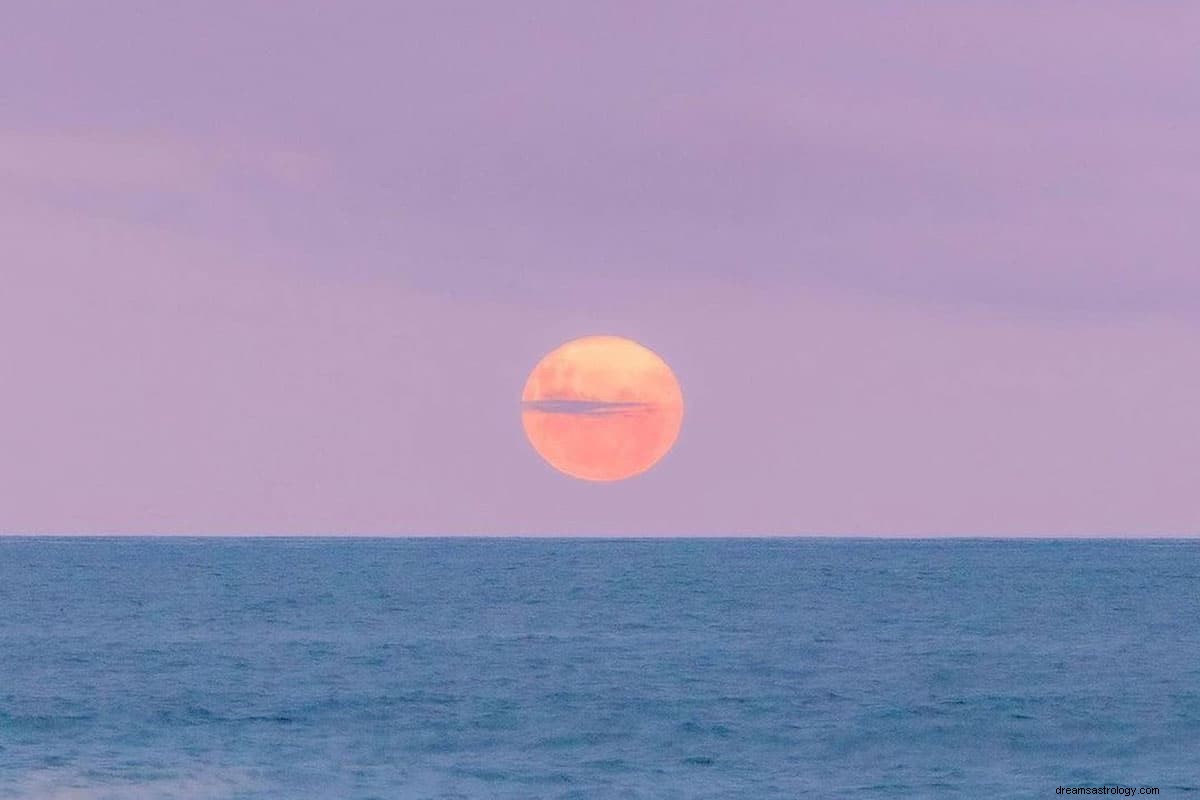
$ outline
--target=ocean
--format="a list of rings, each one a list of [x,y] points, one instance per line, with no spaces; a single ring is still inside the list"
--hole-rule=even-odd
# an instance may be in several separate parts
[[[1058,787],[1154,787],[1165,797],[1200,797],[1200,542],[1075,540],[593,539],[340,539],[4,538],[0,540],[0,798],[47,800],[510,798],[787,798],[1056,797]]]

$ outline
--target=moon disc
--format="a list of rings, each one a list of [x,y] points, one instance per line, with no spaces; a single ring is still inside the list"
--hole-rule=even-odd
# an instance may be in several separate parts
[[[531,445],[549,464],[569,476],[592,481],[617,481],[647,471],[671,449],[682,427],[683,399],[678,381],[666,362],[653,351],[627,338],[612,336],[589,336],[567,342],[546,355],[531,372],[522,393],[522,423]]]

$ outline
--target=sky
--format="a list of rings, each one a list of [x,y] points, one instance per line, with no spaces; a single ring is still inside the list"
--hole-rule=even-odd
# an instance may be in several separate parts
[[[1200,5],[1181,3],[350,2],[85,3],[11,0],[0,17],[0,533],[635,535],[1192,535],[1200,532],[1200,263]],[[577,482],[550,469],[524,441],[518,401],[528,371],[560,342],[590,333],[628,336],[656,350],[678,375],[688,407],[677,446],[649,473],[617,484]]]

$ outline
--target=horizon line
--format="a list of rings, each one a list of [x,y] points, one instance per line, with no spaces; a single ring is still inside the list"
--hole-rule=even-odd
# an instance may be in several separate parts
[[[697,533],[675,534],[621,533],[515,533],[503,534],[469,533],[314,533],[275,532],[233,533],[209,532],[205,533],[83,532],[0,532],[0,539],[300,539],[327,540],[402,540],[409,539],[508,540],[752,540],[966,541],[1200,541],[1200,533],[1094,534],[1049,533],[1003,534],[972,533],[950,534],[869,534],[787,533]]]

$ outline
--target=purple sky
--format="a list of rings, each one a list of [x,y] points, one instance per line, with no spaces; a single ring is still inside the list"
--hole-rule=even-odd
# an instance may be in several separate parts
[[[1180,3],[311,3],[6,2],[0,33],[0,532],[651,534],[1192,534],[1200,531],[1200,82],[1200,5]],[[561,341],[593,332],[630,336],[658,350],[679,375],[689,407],[677,448],[649,474],[620,484],[579,483],[551,471],[524,442],[518,397],[529,368]]]

